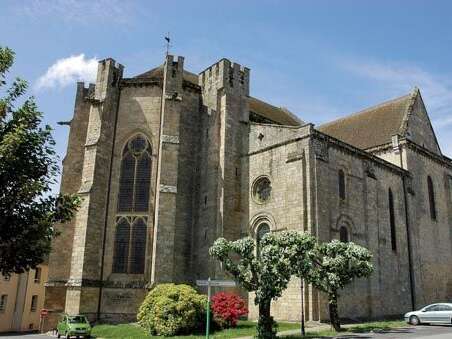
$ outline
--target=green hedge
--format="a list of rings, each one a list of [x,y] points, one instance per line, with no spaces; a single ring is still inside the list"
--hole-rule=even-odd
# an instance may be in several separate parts
[[[172,284],[160,284],[153,288],[148,294],[139,309],[137,317],[139,324],[152,335],[172,336],[180,334],[189,334],[202,329],[205,323],[205,312],[207,301],[206,296],[198,294],[196,290],[190,286],[182,284],[178,285]]]

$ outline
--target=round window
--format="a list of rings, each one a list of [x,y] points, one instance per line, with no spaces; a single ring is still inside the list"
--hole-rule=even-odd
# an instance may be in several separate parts
[[[268,202],[271,196],[271,183],[268,177],[259,177],[255,182],[253,186],[252,192],[254,200],[259,203],[263,203]]]

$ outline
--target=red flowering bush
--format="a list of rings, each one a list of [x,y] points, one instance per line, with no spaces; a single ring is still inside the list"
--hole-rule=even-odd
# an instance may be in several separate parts
[[[239,318],[248,314],[248,310],[245,305],[245,301],[239,296],[233,293],[220,292],[215,294],[212,298],[212,302],[211,307],[214,317],[216,323],[223,328],[235,327]]]

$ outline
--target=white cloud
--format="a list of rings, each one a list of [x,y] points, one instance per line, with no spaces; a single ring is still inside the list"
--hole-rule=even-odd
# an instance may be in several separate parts
[[[358,75],[383,83],[389,95],[408,93],[415,85],[420,88],[423,98],[428,108],[433,123],[438,129],[452,124],[452,86],[451,77],[440,76],[427,71],[417,66],[390,64],[386,64],[374,62],[367,63],[354,61],[343,64],[346,69]]]
[[[383,94],[389,98],[398,95],[402,95],[408,93],[415,86],[419,87],[440,143],[441,148],[444,154],[452,157],[452,143],[450,142],[452,125],[452,78],[450,74],[440,75],[428,71],[416,65],[392,63],[385,63],[372,61],[353,60],[352,61],[342,62],[341,66],[347,70],[359,76],[378,83],[382,85]]]
[[[81,54],[57,60],[55,63],[48,68],[45,74],[38,78],[36,85],[36,89],[53,88],[63,88],[69,85],[73,84],[77,81],[83,81],[92,82],[96,79],[98,60],[95,58],[87,59],[84,54]]]

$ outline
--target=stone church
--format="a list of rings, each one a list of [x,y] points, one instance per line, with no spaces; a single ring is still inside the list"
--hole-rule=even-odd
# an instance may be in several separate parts
[[[210,245],[220,236],[231,240],[250,235],[258,241],[266,232],[293,229],[311,233],[321,241],[336,239],[351,241],[369,248],[374,255],[375,272],[370,278],[357,280],[340,294],[340,315],[346,318],[377,318],[399,314],[428,303],[450,300],[452,295],[452,160],[442,154],[419,90],[320,126],[303,121],[286,109],[273,106],[249,95],[250,70],[224,58],[196,75],[184,69],[184,58],[168,55],[163,65],[131,78],[123,78],[123,66],[108,58],[99,62],[96,84],[78,83],[66,157],[63,162],[61,192],[79,194],[84,201],[72,222],[56,226],[61,235],[54,240],[50,258],[45,307],[50,310],[49,327],[55,323],[59,312],[87,314],[92,320],[118,321],[133,320],[148,288],[159,282],[193,283],[197,279],[223,276],[219,265],[207,255]],[[294,279],[284,294],[272,307],[275,319],[300,320],[300,292],[304,293],[307,320],[328,320],[327,303],[324,295]],[[256,318],[256,311],[250,301],[250,318]]]

